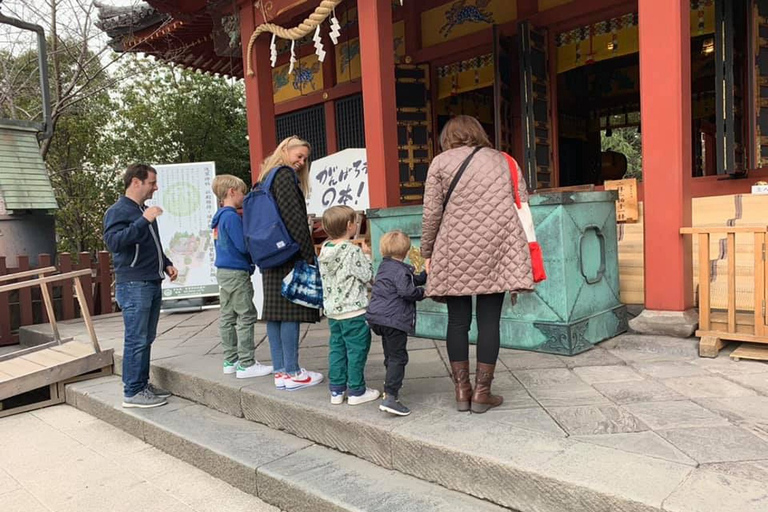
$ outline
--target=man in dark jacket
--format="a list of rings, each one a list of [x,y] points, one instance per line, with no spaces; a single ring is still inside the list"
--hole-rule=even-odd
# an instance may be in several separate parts
[[[410,410],[398,400],[398,394],[403,382],[408,356],[406,347],[408,334],[414,334],[416,318],[416,302],[424,299],[424,289],[419,286],[426,284],[427,277],[425,272],[415,276],[413,267],[403,262],[410,250],[410,239],[402,231],[392,231],[383,235],[380,241],[380,249],[383,259],[376,274],[366,318],[374,333],[381,336],[385,356],[386,378],[384,390],[386,395],[379,409],[393,414],[403,416],[410,414]]]
[[[159,206],[146,207],[145,203],[157,189],[157,171],[149,165],[134,164],[128,167],[123,177],[126,193],[107,210],[104,219],[104,240],[113,255],[113,262],[116,278],[116,299],[122,311],[124,322],[123,378],[124,390],[123,407],[149,408],[165,405],[171,393],[149,384],[150,349],[156,335],[162,298],[161,285],[166,273],[173,282],[179,273],[169,259],[164,255],[156,220],[163,212]]]

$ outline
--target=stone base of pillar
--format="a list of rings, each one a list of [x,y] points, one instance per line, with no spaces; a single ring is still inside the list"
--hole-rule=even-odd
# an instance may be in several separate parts
[[[628,322],[631,329],[641,334],[660,335],[684,338],[690,337],[694,333],[698,326],[698,312],[694,309],[683,311],[659,311],[646,309],[639,315]]]

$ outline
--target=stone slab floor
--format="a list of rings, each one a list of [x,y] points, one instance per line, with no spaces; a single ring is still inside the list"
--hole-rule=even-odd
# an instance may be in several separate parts
[[[484,421],[557,436],[701,469],[701,490],[708,487],[706,480],[736,479],[745,483],[768,482],[768,363],[730,360],[727,349],[716,359],[698,358],[696,339],[680,339],[627,334],[605,342],[581,355],[569,357],[502,349],[493,388],[506,398],[503,406],[486,414]],[[401,399],[414,410],[412,417],[452,407],[452,390],[444,341],[412,338],[409,342],[410,362]],[[153,354],[153,360],[195,357],[199,365],[209,360],[212,369],[221,365],[221,348],[218,330],[218,310],[196,313],[163,315]],[[303,327],[299,362],[306,368],[326,372],[328,331],[326,323]],[[97,319],[97,329],[102,345],[122,352],[122,319],[118,314]],[[381,389],[384,375],[381,341],[374,336],[366,374],[369,385]],[[270,358],[265,325],[257,325],[257,359],[267,364]],[[86,337],[82,323],[73,322],[62,325],[62,335]],[[359,414],[350,407],[349,414]]]
[[[0,508],[5,512],[66,512],[111,511],[218,512],[224,510],[228,512],[279,512],[275,508],[186,463],[164,453],[117,428],[67,405],[60,405],[0,419]]]

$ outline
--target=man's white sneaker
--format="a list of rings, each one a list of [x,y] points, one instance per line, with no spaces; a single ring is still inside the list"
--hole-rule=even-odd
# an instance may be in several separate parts
[[[349,405],[358,405],[376,400],[380,397],[380,393],[378,390],[370,388],[366,388],[366,391],[362,395],[356,396],[348,396],[347,401]]]
[[[239,365],[239,361],[232,363],[225,361],[224,360],[223,367],[223,373],[226,374],[232,374],[236,373],[238,365]]]
[[[309,371],[301,369],[300,373],[294,376],[286,375],[284,381],[286,390],[296,390],[316,385],[323,381],[323,376],[321,373]]]
[[[256,362],[254,365],[244,368],[240,365],[237,366],[236,377],[239,379],[258,377],[269,375],[272,371],[272,366],[267,366]]]
[[[285,382],[287,378],[287,375],[281,372],[278,372],[274,373],[274,379],[275,387],[280,390],[285,390]]]
[[[344,402],[345,396],[345,392],[343,391],[332,391],[331,394],[331,398],[330,400],[331,404],[336,405],[340,405]]]

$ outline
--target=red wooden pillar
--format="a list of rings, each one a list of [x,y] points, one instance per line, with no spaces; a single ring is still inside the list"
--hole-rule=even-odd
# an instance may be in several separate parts
[[[251,170],[252,182],[257,180],[261,163],[275,148],[277,144],[276,137],[275,112],[273,99],[272,72],[270,61],[270,38],[269,34],[262,34],[253,45],[252,64],[254,76],[249,76],[247,72],[247,48],[249,40],[257,25],[256,20],[257,13],[254,6],[255,2],[244,3],[240,10],[240,24],[243,53],[243,66],[249,140]]]
[[[372,208],[394,207],[400,204],[394,62],[393,41],[392,6],[391,0],[368,0],[358,3],[358,17],[360,40],[363,98],[370,204]]]
[[[692,259],[690,237],[682,237],[679,233],[680,227],[691,226],[692,135],[691,118],[690,0],[639,0],[640,79],[644,195],[645,265],[645,308],[654,311],[681,312],[693,307],[692,274]]]

